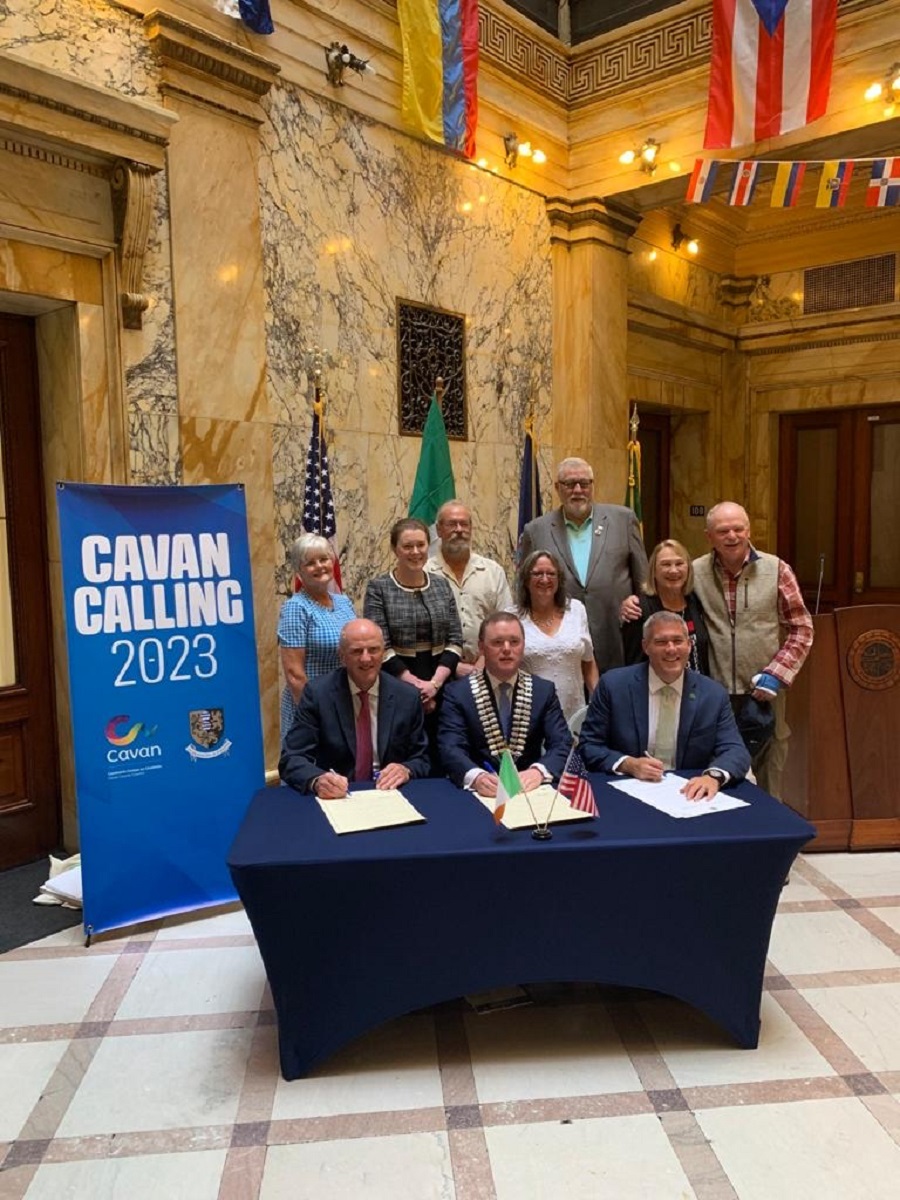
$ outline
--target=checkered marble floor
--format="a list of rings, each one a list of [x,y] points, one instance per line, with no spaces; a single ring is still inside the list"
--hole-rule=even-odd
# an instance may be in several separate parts
[[[534,1006],[478,1015],[461,1001],[399,1019],[353,1044],[307,1079],[286,1083],[279,1076],[273,1011],[252,933],[241,910],[172,919],[99,939],[87,950],[76,928],[0,957],[0,1200],[281,1200],[558,1200],[898,1200],[900,1188],[900,853],[809,856],[796,862],[773,929],[758,1051],[740,1051],[704,1017],[666,998],[583,985],[536,989]]]

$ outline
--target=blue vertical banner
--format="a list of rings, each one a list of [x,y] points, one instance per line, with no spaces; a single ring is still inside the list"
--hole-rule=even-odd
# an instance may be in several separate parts
[[[180,487],[108,486],[61,483],[57,486],[84,897],[84,926],[89,933],[235,899],[225,858],[251,796],[265,782],[245,494],[241,485]]]

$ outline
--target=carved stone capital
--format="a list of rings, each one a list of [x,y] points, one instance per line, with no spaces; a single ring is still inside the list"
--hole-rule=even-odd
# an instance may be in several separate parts
[[[121,284],[120,301],[123,328],[139,330],[142,326],[142,315],[148,306],[148,298],[142,291],[143,266],[153,206],[152,171],[143,165],[121,160],[114,167],[110,180],[117,248],[117,254]]]
[[[162,93],[185,97],[257,126],[265,118],[259,101],[269,92],[281,69],[275,62],[164,12],[155,9],[144,17],[144,29],[161,67],[161,89]]]
[[[571,247],[583,244],[597,244],[629,254],[628,242],[639,227],[642,217],[638,211],[613,199],[588,198],[573,201],[558,196],[546,199],[546,206],[551,228],[551,243],[563,243]]]

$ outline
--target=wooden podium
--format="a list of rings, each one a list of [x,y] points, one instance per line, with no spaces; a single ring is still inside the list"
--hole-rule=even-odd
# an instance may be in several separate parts
[[[877,605],[845,608],[814,617],[815,641],[807,661],[787,695],[787,718],[792,733],[783,784],[783,796],[788,803],[815,824],[819,833],[806,850],[886,849],[900,847],[900,785],[897,768],[900,745],[900,605]]]

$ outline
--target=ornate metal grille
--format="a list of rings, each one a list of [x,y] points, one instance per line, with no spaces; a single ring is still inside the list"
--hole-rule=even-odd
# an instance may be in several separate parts
[[[422,435],[437,377],[442,378],[444,385],[442,410],[448,438],[467,440],[466,382],[465,377],[465,320],[464,315],[420,304],[414,301],[397,299],[398,391],[399,423],[400,435]]]
[[[895,280],[896,254],[885,254],[867,258],[807,269],[804,273],[804,314],[811,314],[892,303],[895,297]]]

